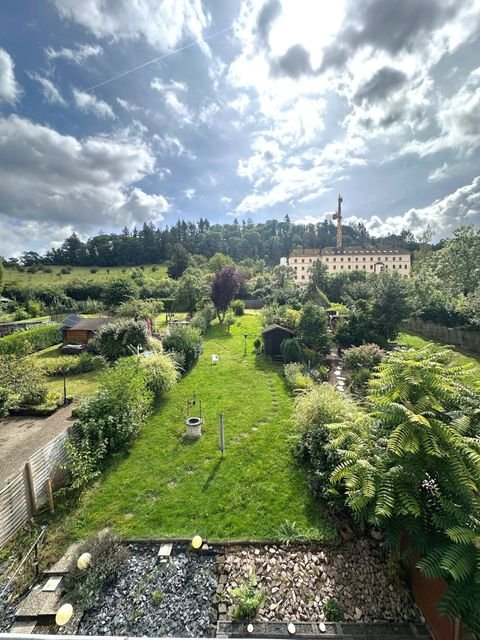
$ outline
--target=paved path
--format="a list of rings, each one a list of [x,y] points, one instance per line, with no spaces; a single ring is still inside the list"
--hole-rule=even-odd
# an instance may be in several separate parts
[[[13,474],[20,470],[30,457],[38,450],[59,434],[66,430],[73,422],[71,405],[60,409],[50,416],[42,418],[37,417],[11,416],[0,420],[0,489],[4,484],[6,479]]]

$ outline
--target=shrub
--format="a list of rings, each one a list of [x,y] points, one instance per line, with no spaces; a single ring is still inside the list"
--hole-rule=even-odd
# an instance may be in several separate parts
[[[349,381],[349,388],[352,393],[359,396],[363,397],[365,394],[370,380],[372,376],[372,373],[370,369],[364,369],[366,368],[356,370],[350,373],[348,377]]]
[[[284,375],[287,386],[291,392],[298,390],[304,390],[312,387],[314,383],[311,377],[305,374],[303,365],[299,363],[292,363],[284,365]]]
[[[253,572],[248,578],[248,580],[236,588],[231,590],[231,594],[236,603],[236,608],[233,615],[234,619],[250,619],[255,615],[264,598],[264,591],[258,588],[256,575]]]
[[[325,620],[331,622],[337,622],[343,620],[343,614],[339,604],[335,598],[329,596],[326,600],[323,605],[323,612],[325,616]]]
[[[22,308],[17,308],[14,313],[14,320],[17,321],[27,320],[30,316],[26,309]]]
[[[61,274],[66,275],[71,273],[71,268],[67,267],[63,267],[60,271]]]
[[[359,369],[367,369],[372,370],[379,365],[385,352],[376,344],[367,344],[347,349],[344,354],[344,367],[352,372]]]
[[[296,458],[301,462],[306,465],[309,471],[309,487],[315,497],[325,499],[337,506],[343,504],[339,491],[331,486],[330,478],[335,468],[340,462],[340,457],[335,448],[328,447],[333,437],[332,426],[356,423],[361,415],[358,407],[328,384],[326,383],[314,387],[307,393],[299,397],[295,402],[294,421],[298,435],[294,450]]]
[[[185,359],[184,369],[187,371],[193,367],[203,350],[202,338],[198,330],[190,327],[181,326],[172,329],[169,336],[164,338],[163,343],[165,351],[169,352],[173,351],[182,354]]]
[[[299,341],[306,347],[313,350],[317,353],[322,354],[328,353],[330,348],[330,340],[327,329],[328,328],[326,314],[321,308],[312,303],[308,303],[303,307],[297,328],[297,336]]]
[[[0,339],[0,354],[9,354],[24,355],[28,353],[32,353],[52,346],[61,342],[61,334],[57,325],[53,326],[43,326],[21,332],[17,332],[4,337]]]
[[[245,305],[243,301],[244,300],[234,300],[231,305],[232,310],[235,315],[238,316],[243,316],[245,311]]]
[[[56,376],[71,375],[84,373],[101,368],[104,364],[103,358],[87,353],[83,353],[78,356],[61,356],[57,358],[52,358],[51,361],[46,361],[42,367],[46,375],[54,377]]]
[[[11,408],[15,406],[34,405],[42,403],[45,399],[47,395],[47,388],[43,380],[41,372],[35,361],[31,358],[15,355],[17,354],[9,354],[7,355],[0,355],[0,385],[2,400],[0,404],[2,407],[1,411],[5,413]]]
[[[284,363],[303,362],[303,355],[302,350],[298,341],[294,338],[288,338],[283,340],[280,346],[281,353],[284,361]]]
[[[67,600],[82,609],[86,609],[92,606],[98,594],[111,584],[113,584],[124,569],[130,554],[125,546],[120,543],[110,531],[103,531],[96,536],[85,541],[77,550],[72,560],[67,574],[64,579],[64,586]],[[90,566],[84,570],[77,569],[77,559],[83,553],[88,553],[92,556]]]
[[[113,322],[102,326],[96,335],[89,343],[92,349],[97,352],[110,362],[112,362],[120,358],[134,354],[139,347],[142,350],[146,348],[148,340],[147,326],[145,321],[126,320],[119,322]]]
[[[211,304],[207,304],[198,311],[193,317],[190,323],[191,326],[198,329],[204,333],[210,327],[212,322],[216,316],[215,308]]]
[[[173,389],[180,377],[179,369],[177,364],[170,354],[163,354],[159,353],[154,355],[139,357],[140,366],[146,372],[146,381],[148,389],[157,397],[164,393]]]
[[[94,267],[93,266],[90,270],[90,273],[94,274],[98,272],[98,268]]]
[[[253,344],[257,355],[259,355],[263,350],[263,341],[261,337],[256,337]]]
[[[105,304],[111,308],[116,307],[130,298],[135,298],[138,292],[138,288],[131,279],[124,277],[119,278],[115,278],[107,282],[103,295]]]
[[[116,311],[117,315],[122,317],[138,319],[153,319],[157,317],[163,309],[163,302],[158,299],[144,299],[140,300],[136,299],[132,299],[124,301],[120,304]]]

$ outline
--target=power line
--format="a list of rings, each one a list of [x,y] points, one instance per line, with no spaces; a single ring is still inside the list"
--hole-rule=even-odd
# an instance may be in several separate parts
[[[190,48],[205,41],[210,40],[232,29],[233,25],[228,27],[208,36],[204,38],[201,38],[184,46],[157,57],[137,66],[92,86],[86,89],[85,92],[90,92],[109,83],[126,76],[136,71],[146,67],[154,63],[165,59],[170,56]]]

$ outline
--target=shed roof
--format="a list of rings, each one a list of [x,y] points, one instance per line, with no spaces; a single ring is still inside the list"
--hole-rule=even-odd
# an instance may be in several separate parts
[[[282,326],[277,324],[272,324],[262,329],[262,334],[268,333],[275,330],[281,330],[294,336],[294,332],[288,328]]]
[[[63,320],[63,321],[59,329],[63,329],[70,328],[77,324],[82,319],[81,317],[74,314],[72,314]]]
[[[102,326],[112,321],[111,318],[102,317],[100,318],[80,318],[79,322],[70,327],[62,327],[63,329],[68,330],[96,331]]]

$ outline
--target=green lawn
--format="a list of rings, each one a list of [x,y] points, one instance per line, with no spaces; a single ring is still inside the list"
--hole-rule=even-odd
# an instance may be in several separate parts
[[[466,382],[471,386],[478,385],[480,382],[480,359],[479,359],[462,354],[457,351],[452,352],[457,363],[463,365],[468,364],[473,367],[471,371],[466,378]],[[404,333],[400,333],[397,343],[400,345],[411,347],[417,349],[424,347],[430,344],[436,344],[439,346],[444,346],[427,339],[412,334]]]
[[[211,329],[205,339],[205,350],[197,365],[161,403],[128,457],[118,461],[102,481],[83,496],[79,508],[62,523],[70,537],[83,537],[109,525],[123,537],[193,536],[196,532],[209,539],[276,538],[280,525],[287,519],[305,530],[315,526],[321,539],[332,539],[336,534],[308,495],[304,473],[292,462],[290,437],[292,432],[290,420],[293,404],[285,388],[279,367],[256,357],[252,351],[253,340],[260,330],[259,317],[253,314],[242,317],[229,333],[218,325]],[[194,395],[202,400],[205,419],[202,439],[187,443],[183,438],[186,401]],[[222,411],[224,415],[227,450],[223,459],[218,449],[218,416]],[[217,366],[210,365],[212,353],[218,354],[221,360]],[[248,333],[248,354],[244,356],[244,332]]]
[[[73,375],[67,377],[67,395],[79,398],[87,395],[95,391],[99,384],[103,371],[98,370],[81,374]],[[59,349],[60,345],[56,345],[32,354],[40,367],[45,360],[51,360],[63,356]],[[63,377],[55,377],[45,376],[45,380],[49,390],[59,393],[63,397]],[[73,354],[72,358],[78,357]]]
[[[7,283],[14,282],[20,285],[51,284],[60,284],[65,285],[72,280],[87,279],[102,281],[109,278],[127,275],[132,271],[133,267],[98,267],[97,273],[91,273],[91,267],[72,267],[71,274],[60,274],[62,266],[52,266],[52,273],[46,273],[40,270],[33,274],[26,271],[22,273],[14,268],[4,268],[4,278]],[[165,277],[167,273],[167,268],[165,264],[155,265],[156,270],[152,271],[152,265],[144,265],[144,272],[146,277],[158,278]]]

